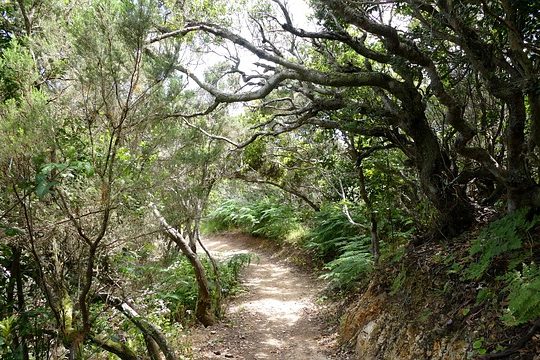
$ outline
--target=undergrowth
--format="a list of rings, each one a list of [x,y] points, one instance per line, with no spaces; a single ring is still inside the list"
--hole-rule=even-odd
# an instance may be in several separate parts
[[[477,280],[484,276],[488,270],[492,270],[498,266],[502,261],[506,270],[512,270],[521,264],[529,254],[526,252],[522,251],[524,243],[532,238],[529,233],[540,221],[540,216],[535,214],[529,209],[522,209],[493,222],[483,229],[477,238],[471,243],[470,254],[475,260],[469,267],[466,272],[466,278],[473,280]]]
[[[286,241],[300,243],[320,261],[324,264],[322,278],[329,280],[332,286],[344,290],[348,289],[371,271],[373,264],[373,259],[369,249],[371,239],[366,235],[366,231],[351,223],[344,214],[341,207],[337,204],[329,204],[325,206],[314,216],[310,219],[303,219],[294,207],[284,204],[273,198],[266,197],[253,202],[231,199],[222,202],[205,218],[204,227],[205,232],[216,232],[234,229],[280,242]],[[362,216],[357,216],[355,220],[359,223],[365,221]]]
[[[469,253],[471,260],[468,266],[464,271],[464,280],[481,281],[488,281],[498,288],[490,292],[494,296],[500,289],[505,296],[507,305],[501,318],[507,326],[514,326],[527,323],[540,317],[540,269],[537,263],[538,257],[537,251],[538,237],[534,232],[540,224],[540,215],[534,209],[522,209],[493,222],[483,229],[478,236],[472,241]]]
[[[137,253],[121,254],[117,261],[119,270],[131,279],[139,291],[145,292],[147,303],[141,305],[147,307],[149,313],[159,313],[170,322],[176,322],[184,325],[193,322],[198,294],[198,288],[193,268],[185,256],[178,254],[165,260],[155,262],[151,264],[138,265]],[[202,256],[200,258],[206,272],[213,297],[215,298],[219,295],[233,295],[239,291],[239,271],[251,262],[252,256],[248,254],[237,254],[226,260],[218,261],[219,277],[222,294],[218,294],[217,280],[208,257]]]
[[[370,252],[370,237],[365,235],[357,226],[351,223],[343,213],[341,208],[337,205],[330,205],[324,207],[315,218],[313,226],[307,238],[305,246],[313,251],[325,264],[324,269],[328,271],[321,276],[330,281],[333,286],[343,289],[348,289],[361,278],[366,275],[372,270],[373,262],[373,258]],[[360,222],[360,218],[354,220]]]
[[[303,234],[302,224],[297,209],[290,205],[280,203],[276,200],[268,197],[264,197],[256,201],[251,202],[235,199],[226,200],[212,210],[207,216],[203,224],[203,231],[211,233],[233,229],[242,231],[252,235],[262,237],[280,242],[286,239],[294,240]]]

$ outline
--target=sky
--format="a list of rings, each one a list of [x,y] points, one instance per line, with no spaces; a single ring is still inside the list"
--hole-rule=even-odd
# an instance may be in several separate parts
[[[284,2],[290,13],[294,26],[306,30],[315,30],[315,25],[309,18],[312,12],[306,1],[302,0],[285,0]],[[227,53],[227,51],[223,49],[216,49],[216,53],[212,53],[206,54],[199,60],[197,65],[191,67],[191,69],[199,78],[203,78],[204,74],[210,67],[219,63],[224,59],[222,55]],[[241,61],[240,69],[247,73],[252,73],[255,71],[262,71],[253,64],[259,60],[258,57],[247,51],[237,48],[239,52],[238,54]],[[251,35],[248,28],[248,20],[247,16],[243,15],[239,22],[241,24],[240,35],[249,39]],[[198,87],[194,84],[192,84],[194,88]],[[231,47],[229,47],[230,51],[233,52]],[[282,20],[283,16],[281,16],[280,21]]]

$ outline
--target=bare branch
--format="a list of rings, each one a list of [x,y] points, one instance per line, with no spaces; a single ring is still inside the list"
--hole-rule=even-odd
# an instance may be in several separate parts
[[[281,24],[282,28],[294,35],[304,38],[333,40],[341,42],[349,46],[358,54],[381,63],[388,63],[391,58],[390,56],[370,49],[364,45],[364,38],[356,39],[354,38],[344,31],[339,33],[325,31],[323,32],[311,32],[296,28],[293,24],[290,17],[288,9],[278,0],[271,0],[274,2],[280,7],[285,17],[286,23]]]
[[[345,193],[341,179],[339,179],[340,189],[340,194],[342,198],[342,211],[344,215],[345,215],[350,224],[351,224],[361,229],[365,230],[369,230],[370,229],[366,226],[362,224],[355,222],[350,213],[348,207],[346,203],[346,198]]]
[[[303,201],[313,209],[314,211],[319,212],[320,210],[320,206],[316,204],[311,200],[304,194],[293,188],[288,187],[282,184],[268,180],[250,178],[244,175],[240,174],[234,174],[234,178],[242,180],[250,183],[267,184],[276,187],[297,197]]]

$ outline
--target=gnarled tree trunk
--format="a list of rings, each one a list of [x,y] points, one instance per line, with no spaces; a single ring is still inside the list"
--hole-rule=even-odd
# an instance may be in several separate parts
[[[419,178],[422,190],[437,211],[437,229],[443,236],[454,237],[467,230],[474,223],[474,209],[466,197],[464,187],[454,183],[456,176],[455,172],[452,168],[450,157],[440,145],[436,135],[429,125],[425,113],[425,108],[419,96],[415,96],[415,91],[411,89],[411,99],[409,103],[401,103],[406,113],[402,116],[400,127],[414,140],[415,158],[415,164],[419,174]]]

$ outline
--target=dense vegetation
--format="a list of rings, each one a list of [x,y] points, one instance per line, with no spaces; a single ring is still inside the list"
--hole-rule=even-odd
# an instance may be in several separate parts
[[[54,356],[81,359],[96,351],[123,359],[179,359],[184,345],[175,334],[195,320],[211,326],[221,314],[220,298],[234,287],[238,270],[250,260],[244,257],[221,261],[206,254],[199,232],[237,229],[304,248],[321,262],[335,290],[354,291],[358,284],[388,273],[396,274],[389,291],[395,294],[406,285],[407,263],[426,264],[435,257],[453,283],[477,290],[476,302],[505,328],[528,335],[540,326],[539,218],[540,196],[540,2],[521,0],[451,1],[404,0],[388,1],[311,0],[312,22],[299,25],[288,7],[280,1],[243,1],[19,0],[0,3],[0,357],[7,359],[27,359]],[[502,350],[497,343],[474,343],[476,353]],[[427,259],[420,250],[433,243],[446,250]]]

